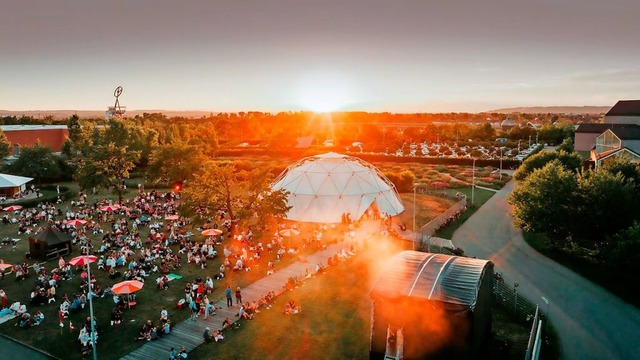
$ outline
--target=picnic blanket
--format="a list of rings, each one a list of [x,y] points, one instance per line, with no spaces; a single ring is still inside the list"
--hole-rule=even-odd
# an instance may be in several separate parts
[[[182,277],[182,276],[172,273],[171,273],[167,275],[167,279],[168,277],[169,281],[171,281],[175,279],[181,279]]]
[[[0,324],[2,324],[6,322],[15,318],[16,316],[15,314],[11,313],[0,317]]]

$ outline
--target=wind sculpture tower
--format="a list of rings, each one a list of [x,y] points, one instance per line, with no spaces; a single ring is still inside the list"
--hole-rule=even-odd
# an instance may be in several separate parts
[[[115,90],[114,93],[115,101],[114,106],[109,106],[107,111],[106,112],[106,118],[107,120],[115,117],[117,118],[121,118],[124,114],[126,111],[126,107],[121,106],[119,102],[119,97],[122,93],[123,89],[122,86],[118,86]]]

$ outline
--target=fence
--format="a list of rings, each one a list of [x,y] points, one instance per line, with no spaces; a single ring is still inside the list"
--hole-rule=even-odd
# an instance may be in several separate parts
[[[540,318],[539,308],[537,306],[532,325],[531,331],[525,354],[525,360],[538,360],[540,351],[542,344],[541,330],[542,328],[542,321]]]
[[[444,212],[436,217],[420,228],[418,234],[419,247],[421,250],[424,246],[425,239],[428,243],[429,238],[435,235],[437,231],[455,219],[460,214],[466,210],[467,204],[467,196],[462,194],[460,200]]]

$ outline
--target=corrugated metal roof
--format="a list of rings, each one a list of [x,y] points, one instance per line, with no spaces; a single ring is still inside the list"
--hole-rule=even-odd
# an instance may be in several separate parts
[[[3,132],[14,131],[23,131],[44,130],[48,130],[67,129],[67,125],[1,125],[0,127]]]
[[[374,285],[370,295],[387,298],[412,297],[463,305],[471,309],[475,307],[482,278],[487,268],[493,268],[491,261],[485,260],[439,254],[434,254],[407,250],[398,254],[389,261]]]

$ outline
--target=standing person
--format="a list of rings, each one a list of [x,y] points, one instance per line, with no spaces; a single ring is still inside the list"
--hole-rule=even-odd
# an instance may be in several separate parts
[[[204,318],[205,320],[208,318],[210,311],[211,306],[210,304],[210,300],[209,300],[207,295],[204,295],[203,301],[205,306]]]
[[[191,310],[191,320],[194,321],[195,321],[198,314],[199,308],[197,304],[193,298],[190,300],[189,307]]]
[[[233,306],[232,291],[230,287],[231,286],[227,286],[225,293],[227,305],[227,307],[231,307]]]
[[[239,287],[237,287],[235,291],[236,306],[237,305],[242,305],[242,299],[241,288]]]

